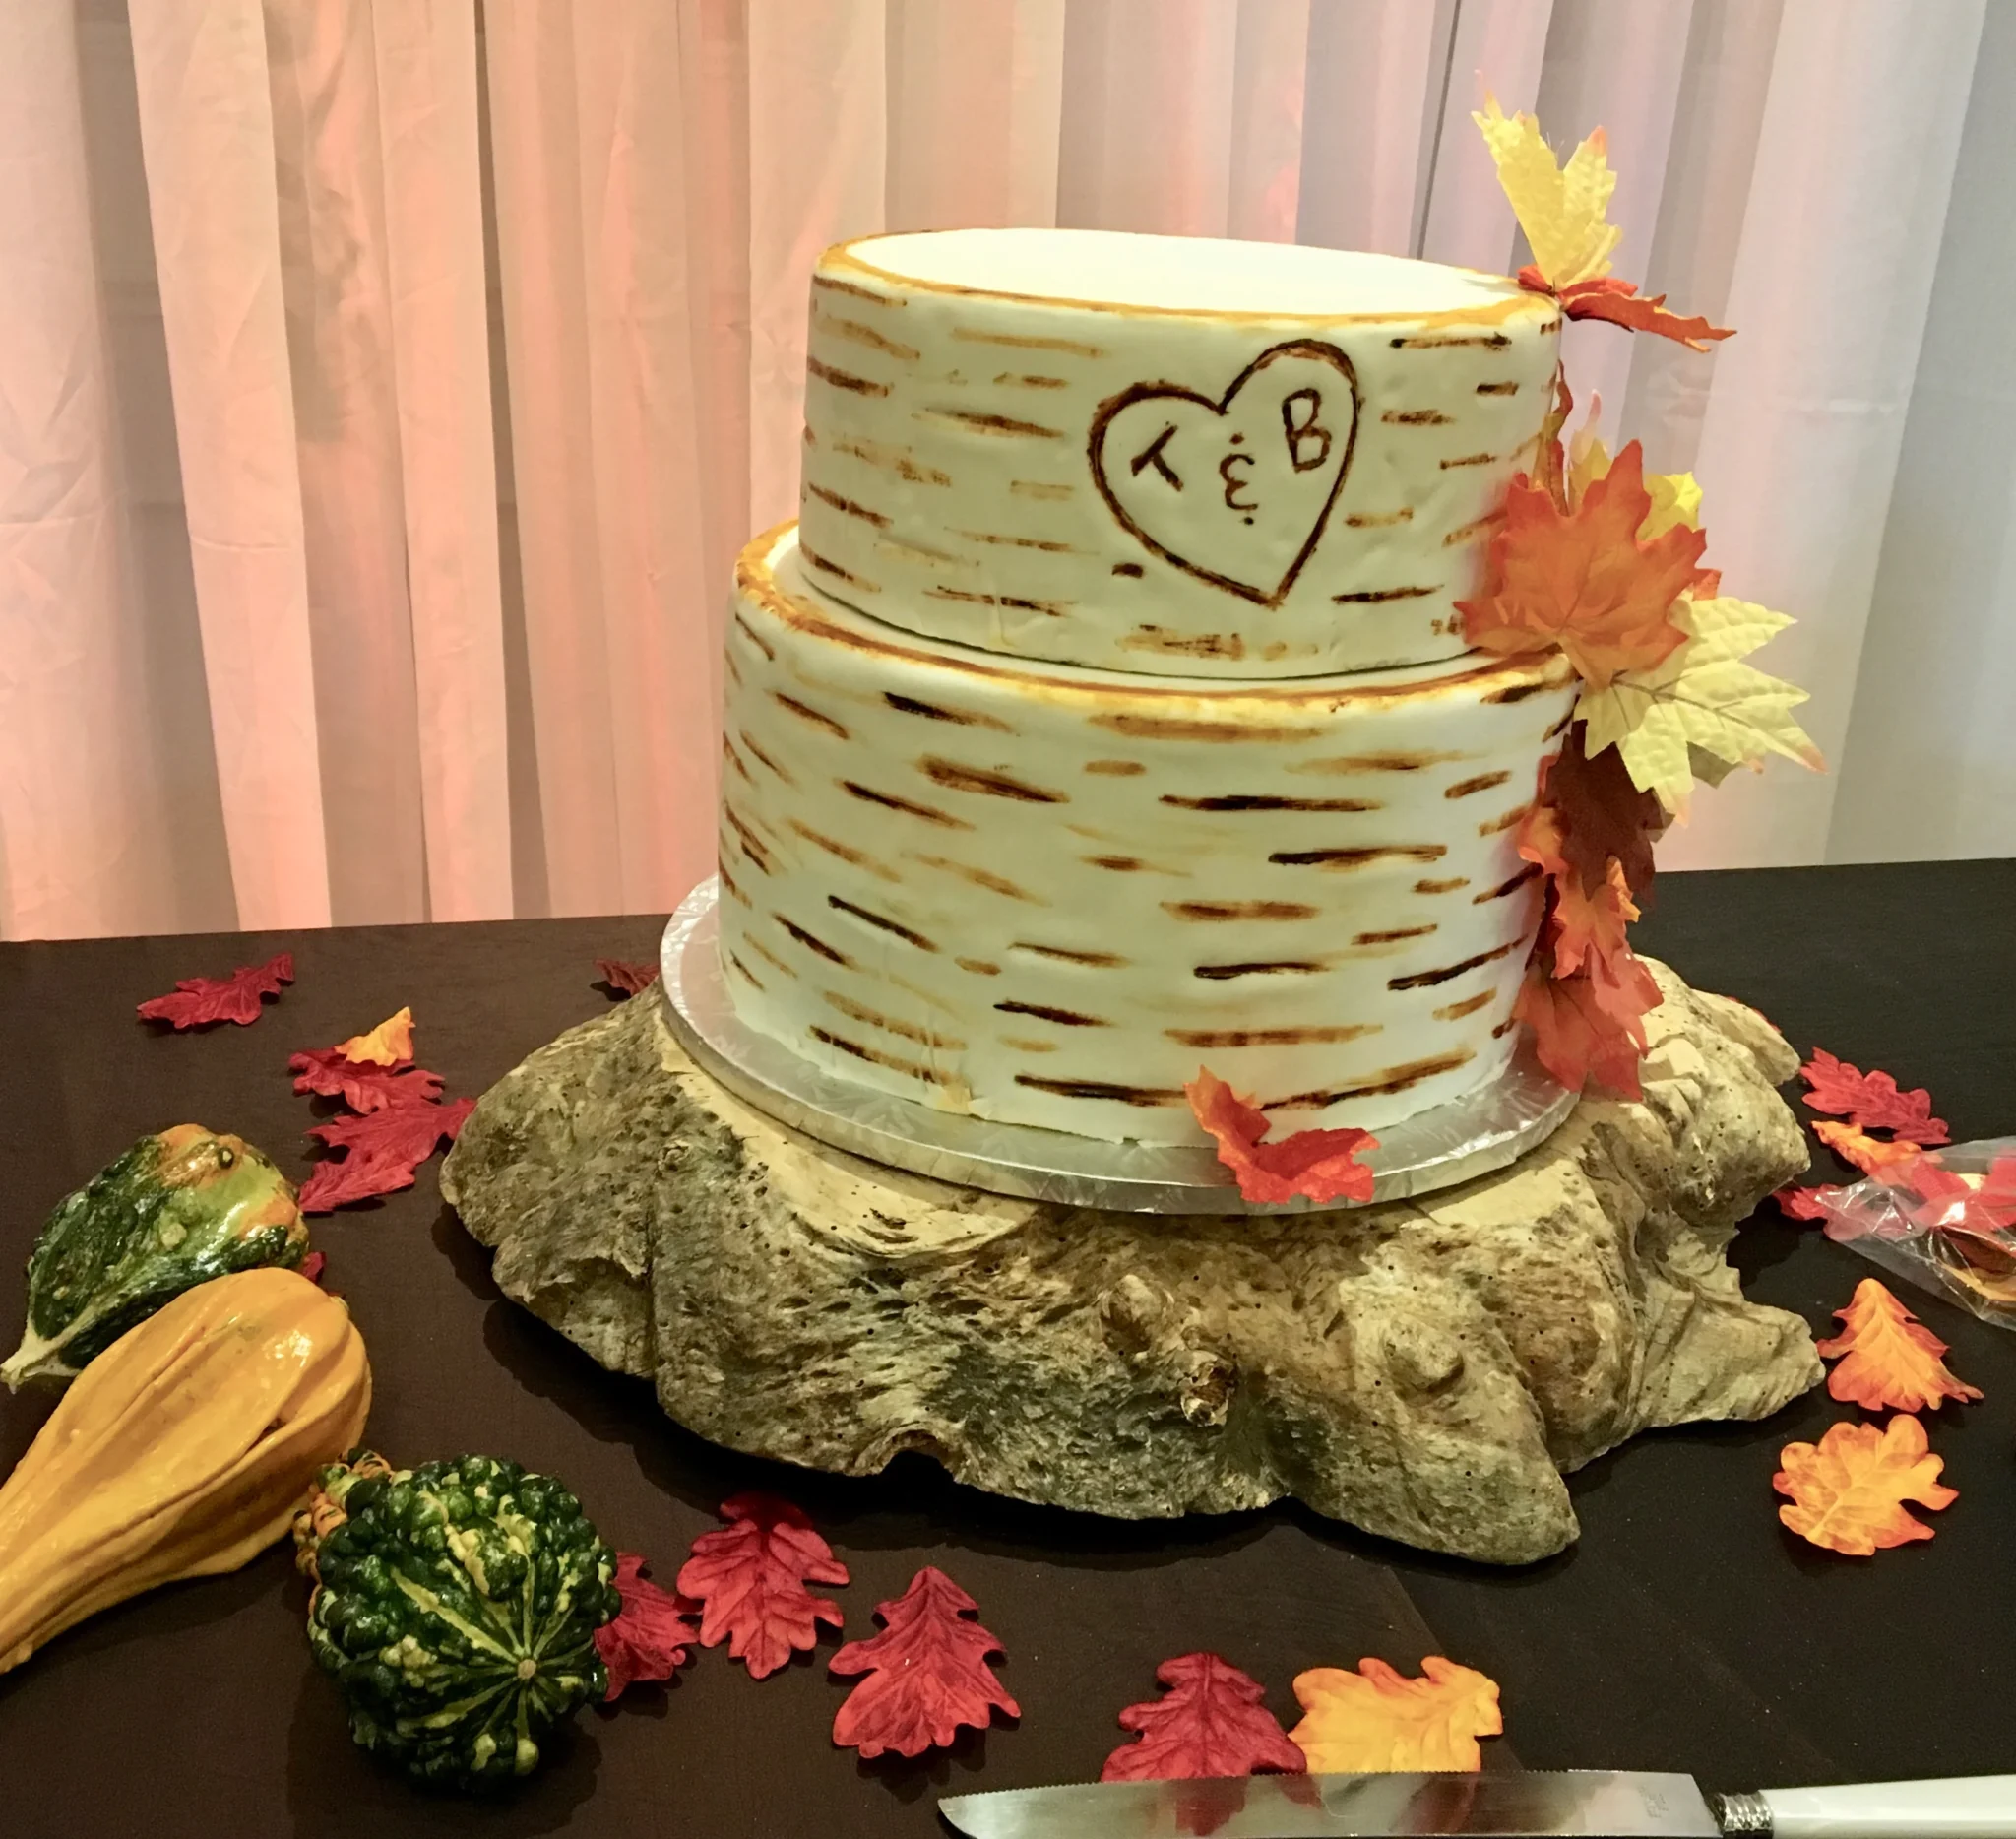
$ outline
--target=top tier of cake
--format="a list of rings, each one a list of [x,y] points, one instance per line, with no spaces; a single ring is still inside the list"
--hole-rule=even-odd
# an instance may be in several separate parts
[[[1183,676],[1278,677],[1430,663],[1465,651],[1455,601],[1471,593],[1509,477],[1532,460],[1557,361],[1559,306],[1506,279],[1402,259],[1309,247],[1067,230],[997,228],[869,237],[829,249],[813,273],[801,507],[802,554],[819,588],[876,618],[919,633],[1025,658]]]

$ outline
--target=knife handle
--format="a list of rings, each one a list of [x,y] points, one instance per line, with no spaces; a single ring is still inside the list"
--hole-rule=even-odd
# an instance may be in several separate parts
[[[2016,1774],[1892,1783],[1770,1790],[1725,1798],[1724,1831],[1767,1832],[1775,1839],[2016,1839]],[[1752,1822],[1760,1810],[1769,1823],[1740,1823],[1746,1814]]]

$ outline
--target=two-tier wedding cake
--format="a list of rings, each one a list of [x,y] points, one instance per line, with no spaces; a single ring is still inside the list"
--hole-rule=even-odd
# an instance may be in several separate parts
[[[1495,1079],[1515,1051],[1514,1003],[1543,907],[1539,872],[1514,843],[1580,686],[1558,650],[1506,658],[1468,651],[1456,602],[1474,591],[1513,475],[1533,468],[1557,363],[1560,303],[1512,281],[1412,261],[1321,249],[1064,230],[998,229],[870,237],[829,250],[813,276],[800,522],[758,537],[739,558],[727,651],[721,856],[721,958],[741,1021],[836,1075],[933,1107],[1108,1139],[1205,1142],[1182,1091],[1204,1062],[1290,1129],[1387,1124]]]

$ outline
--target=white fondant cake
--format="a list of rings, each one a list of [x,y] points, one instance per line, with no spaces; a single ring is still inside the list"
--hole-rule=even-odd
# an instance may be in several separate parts
[[[1509,477],[1531,459],[1557,362],[1559,306],[1507,279],[1408,260],[1315,248],[1073,230],[997,229],[867,237],[827,251],[813,275],[801,501],[802,550],[813,585],[891,624],[996,652],[1136,672],[1217,677],[1294,676],[1452,659],[1466,649],[1454,602],[1471,592]]]
[[[1511,1010],[1541,905],[1537,872],[1518,858],[1512,833],[1534,796],[1540,758],[1568,720],[1577,685],[1559,653],[1265,683],[1157,676],[1024,662],[903,632],[811,591],[790,527],[750,543],[738,563],[727,668],[721,865],[723,959],[741,1018],[836,1073],[926,1104],[1108,1138],[1203,1141],[1180,1092],[1202,1064],[1280,1113],[1282,1130],[1336,1122],[1374,1126],[1458,1095],[1497,1074],[1513,1051]]]

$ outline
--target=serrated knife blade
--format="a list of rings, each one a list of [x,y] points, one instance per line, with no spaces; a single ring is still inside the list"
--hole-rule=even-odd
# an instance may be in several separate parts
[[[1724,1831],[1692,1778],[1683,1774],[1512,1771],[1469,1774],[1276,1775],[1168,1781],[1101,1783],[958,1796],[940,1801],[940,1812],[967,1839],[1359,1839],[1363,1836],[1474,1834],[1515,1839],[1544,1835],[1662,1835],[1669,1839],[1712,1839]]]

